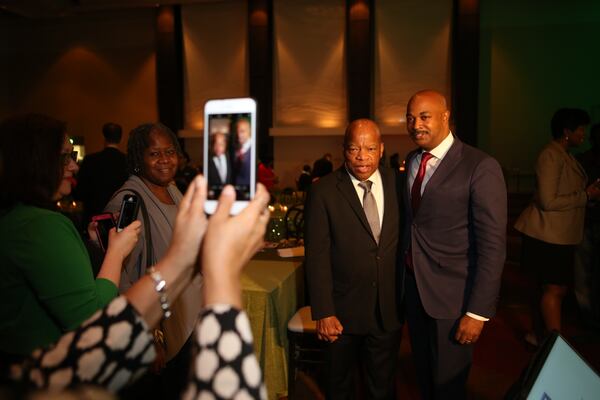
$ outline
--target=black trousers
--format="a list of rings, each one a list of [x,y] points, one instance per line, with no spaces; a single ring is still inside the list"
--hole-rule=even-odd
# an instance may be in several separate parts
[[[466,384],[472,361],[473,345],[461,345],[454,338],[459,321],[455,319],[434,319],[427,314],[422,305],[418,292],[414,275],[407,273],[405,280],[405,292],[406,320],[408,324],[413,357],[416,367],[418,381],[423,399],[466,399]]]
[[[353,399],[356,386],[352,378],[357,366],[365,372],[365,382],[367,398],[375,400],[384,400],[395,399],[395,370],[400,342],[400,330],[389,332],[378,331],[365,335],[342,334],[335,342],[328,345],[328,399]]]

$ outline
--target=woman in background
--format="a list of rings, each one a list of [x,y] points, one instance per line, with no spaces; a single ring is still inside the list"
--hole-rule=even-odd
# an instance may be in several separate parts
[[[31,114],[9,119],[0,124],[0,151],[2,163],[0,178],[0,288],[3,300],[0,306],[0,351],[4,360],[16,360],[28,354],[35,348],[53,343],[65,332],[76,328],[87,318],[117,296],[123,261],[135,244],[140,228],[140,222],[135,222],[120,233],[111,230],[106,256],[95,280],[93,275],[91,263],[86,249],[76,229],[70,220],[54,210],[56,202],[71,193],[73,176],[79,168],[72,157],[72,145],[67,137],[65,123],[42,115]]]
[[[179,158],[182,153],[175,134],[167,127],[159,123],[145,123],[132,130],[129,137],[127,149],[128,166],[131,174],[128,180],[114,195],[105,208],[107,212],[118,212],[124,195],[129,194],[136,194],[142,204],[137,217],[142,223],[143,229],[139,240],[124,268],[119,289],[122,294],[147,273],[147,268],[163,257],[171,241],[178,207],[182,199],[182,194],[173,182],[178,169]],[[158,355],[155,365],[155,372],[160,372],[160,378],[148,376],[148,382],[142,383],[135,390],[143,390],[149,396],[159,396],[162,389],[166,395],[177,397],[183,387],[189,366],[189,349],[182,350],[185,344],[192,346],[188,340],[195,324],[201,306],[197,299],[201,284],[201,278],[198,274],[195,279],[186,286],[178,300],[171,305],[172,316],[163,322],[156,332],[156,340]],[[137,392],[131,396],[136,397],[142,395]],[[160,381],[161,385],[155,386]]]
[[[582,240],[585,209],[588,201],[600,198],[600,188],[594,184],[586,187],[586,175],[582,167],[568,150],[583,144],[586,126],[590,123],[589,115],[584,110],[563,108],[556,111],[551,121],[552,141],[543,148],[537,159],[535,170],[537,186],[533,201],[521,214],[515,224],[515,228],[523,234],[522,255],[521,264],[533,277],[538,287],[538,292],[532,306],[533,333],[528,333],[525,338],[528,343],[536,345],[552,330],[561,331],[561,311],[562,301],[572,280],[575,247]]]

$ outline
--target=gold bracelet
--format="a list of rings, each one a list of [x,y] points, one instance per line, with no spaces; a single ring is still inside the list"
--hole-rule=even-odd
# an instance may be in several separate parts
[[[158,293],[159,297],[160,306],[162,310],[164,319],[168,319],[172,314],[168,300],[166,292],[166,282],[163,278],[159,271],[158,271],[153,267],[147,269],[148,274],[155,283],[155,291]]]

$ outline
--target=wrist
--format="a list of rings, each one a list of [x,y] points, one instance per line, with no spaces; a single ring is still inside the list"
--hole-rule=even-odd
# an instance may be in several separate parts
[[[109,260],[116,263],[122,264],[126,258],[122,253],[118,251],[113,248],[109,247],[106,251],[105,256],[105,260]]]
[[[203,285],[204,301],[205,305],[215,304],[219,303],[228,304],[241,309],[242,308],[241,289],[241,284],[239,280],[217,279],[212,279],[204,275]]]

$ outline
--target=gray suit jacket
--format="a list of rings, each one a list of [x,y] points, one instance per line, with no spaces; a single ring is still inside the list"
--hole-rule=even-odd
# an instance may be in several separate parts
[[[380,169],[384,191],[384,214],[379,246],[375,241],[359,199],[346,170],[342,167],[312,184],[306,202],[305,227],[305,261],[313,319],[320,319],[329,316],[337,316],[344,328],[344,333],[365,334],[377,327],[376,309],[378,303],[384,330],[391,331],[400,327],[399,302],[402,295],[402,282],[404,270],[400,264],[399,240],[400,218],[396,178],[392,171]]]
[[[406,221],[404,226],[403,239],[404,251],[411,243],[415,277],[420,297],[427,314],[436,319],[455,319],[467,312],[487,317],[494,316],[505,258],[507,211],[507,193],[502,171],[497,161],[481,151],[465,144],[456,139],[425,187],[417,214],[413,216],[410,204],[410,189],[406,178],[403,187]],[[408,167],[420,150],[415,150],[406,157]]]

